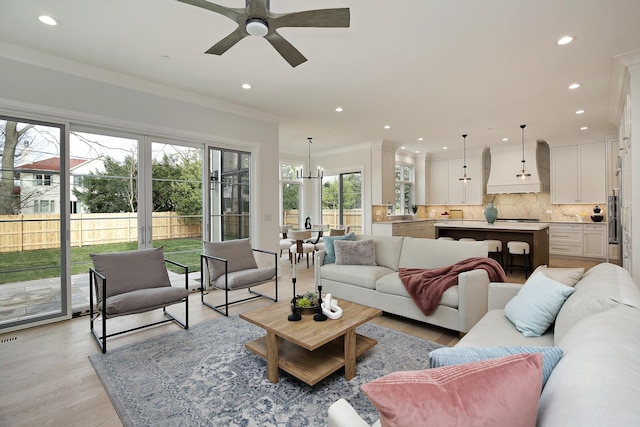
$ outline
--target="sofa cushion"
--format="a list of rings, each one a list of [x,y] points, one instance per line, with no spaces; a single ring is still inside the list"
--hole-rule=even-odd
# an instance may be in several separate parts
[[[550,268],[545,265],[541,265],[535,269],[532,275],[536,273],[536,272],[540,272],[546,276],[563,284],[569,286],[574,286],[582,277],[584,273],[584,268]]]
[[[483,347],[445,347],[432,351],[429,355],[430,368],[435,368],[445,366],[474,362],[494,358],[517,354],[523,354],[540,353],[543,355],[542,376],[542,386],[544,386],[554,368],[562,356],[563,352],[559,347],[529,346],[485,346]]]
[[[375,286],[376,291],[386,294],[396,295],[408,298],[411,298],[405,287],[399,277],[398,273],[394,273],[383,276],[377,282]],[[456,285],[446,290],[443,294],[439,305],[447,306],[453,308],[458,308],[459,302],[458,286]]]
[[[417,371],[407,371],[395,372],[363,385],[361,388],[380,413],[382,426],[479,426],[512,427],[525,426],[530,427],[535,425],[542,379],[542,354],[519,354],[471,363]]]
[[[337,265],[335,264],[326,264],[321,267],[321,275],[323,280],[328,280],[369,289],[375,289],[377,280],[389,274],[394,273],[394,271],[388,268],[380,266]]]
[[[355,240],[361,240],[372,239],[375,241],[376,259],[376,265],[386,267],[398,271],[398,263],[403,245],[404,238],[397,236],[380,236],[358,235]]]
[[[575,286],[575,291],[567,300],[558,314],[555,326],[555,342],[559,343],[567,332],[579,321],[591,315],[623,305],[634,307],[640,307],[640,290],[626,270],[619,266],[608,263],[601,263],[589,269]]]
[[[488,251],[487,246],[479,242],[465,242],[405,237],[402,247],[398,267],[409,268],[422,268],[431,269],[449,266],[455,263],[469,258],[480,257],[487,257]]]
[[[373,266],[377,265],[375,259],[375,243],[373,239],[366,239],[368,240],[350,241],[334,241],[335,257],[335,265],[368,265]]]
[[[136,290],[158,287],[170,287],[171,285],[164,259],[163,246],[159,248],[112,253],[90,254],[95,270],[107,277],[106,298]],[[103,300],[102,286],[98,286],[98,302]]]
[[[257,268],[257,264],[251,247],[249,239],[239,239],[217,242],[204,242],[204,254],[207,255],[219,257],[227,260],[227,271],[232,272],[255,268]],[[217,260],[207,259],[210,279],[213,281],[225,273],[225,263]]]
[[[522,335],[506,317],[502,309],[495,309],[487,312],[482,318],[456,345],[455,347],[511,345],[538,346],[554,346],[554,337],[553,333],[550,329],[540,337],[526,337]]]
[[[619,305],[618,307],[592,315],[576,323],[566,334],[559,345],[565,353],[551,375],[540,398],[538,425],[542,427],[579,426],[583,427],[618,426],[637,426],[640,419],[640,406],[637,401],[640,394],[640,371],[638,359],[638,349],[640,349],[640,309]]]
[[[554,321],[562,305],[568,296],[574,292],[574,288],[562,284],[538,272],[530,277],[514,298],[506,304],[504,311],[506,316],[525,337],[541,336]]]
[[[324,249],[325,251],[324,264],[331,264],[335,262],[335,253],[334,242],[337,240],[347,240],[351,241],[355,240],[355,233],[349,233],[344,235],[338,236],[329,236],[323,237]]]

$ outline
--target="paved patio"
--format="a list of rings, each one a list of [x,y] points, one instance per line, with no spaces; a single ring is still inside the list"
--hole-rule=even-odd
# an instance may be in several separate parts
[[[60,278],[48,278],[14,283],[0,284],[0,325],[6,323],[41,315],[59,312],[61,301]],[[79,274],[71,276],[71,288],[72,314],[77,315],[87,313],[89,309],[89,274]],[[200,285],[200,272],[189,273],[189,289],[196,290]],[[184,287],[184,277],[176,273],[169,271],[169,276],[173,286]]]

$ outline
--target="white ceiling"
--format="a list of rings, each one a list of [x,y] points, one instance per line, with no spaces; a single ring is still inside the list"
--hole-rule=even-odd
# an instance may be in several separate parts
[[[468,150],[501,142],[504,137],[520,142],[520,124],[527,123],[526,139],[542,139],[551,143],[599,139],[617,134],[613,124],[619,69],[618,55],[640,50],[640,0],[271,0],[271,11],[280,12],[339,7],[351,8],[351,27],[346,29],[291,28],[280,31],[309,60],[296,68],[290,67],[264,39],[247,37],[220,57],[202,53],[233,30],[236,24],[223,16],[173,0],[2,0],[0,11],[0,47],[11,48],[13,58],[29,52],[31,61],[55,62],[71,67],[77,62],[201,95],[264,113],[281,123],[280,140],[281,150],[306,152],[308,135],[314,138],[314,150],[384,139],[404,145],[408,151],[439,152],[444,145],[461,150],[463,133],[468,133]],[[47,13],[62,22],[57,28],[43,25],[36,18]],[[574,35],[576,41],[566,46],[555,46],[555,41],[564,34]],[[217,0],[218,5],[243,8],[244,0]],[[572,92],[566,87],[574,81],[583,85]],[[245,81],[254,86],[250,91],[240,88]],[[339,105],[345,109],[341,114],[334,111]]]

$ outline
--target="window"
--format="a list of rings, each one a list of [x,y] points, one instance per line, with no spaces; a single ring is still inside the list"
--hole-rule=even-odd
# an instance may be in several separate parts
[[[414,203],[414,169],[412,165],[396,164],[396,192],[395,211],[402,213],[409,213],[411,207]]]
[[[296,170],[300,166],[296,165],[284,163],[280,165],[281,209],[280,223],[283,225],[292,225],[295,227],[299,227],[299,222],[301,199],[302,194],[300,181],[296,177]]]
[[[51,179],[51,175],[49,174],[36,174],[35,177],[35,185],[42,186],[51,186],[52,181]]]

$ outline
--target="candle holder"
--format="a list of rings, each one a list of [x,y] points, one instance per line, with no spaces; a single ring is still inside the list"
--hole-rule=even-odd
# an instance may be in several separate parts
[[[293,296],[291,303],[292,309],[292,313],[288,317],[288,321],[300,321],[302,317],[297,308],[296,284],[296,266],[295,261],[292,264],[292,274]]]
[[[322,312],[322,286],[318,284],[318,305],[317,312],[314,316],[314,320],[317,321],[326,321],[328,317]]]

